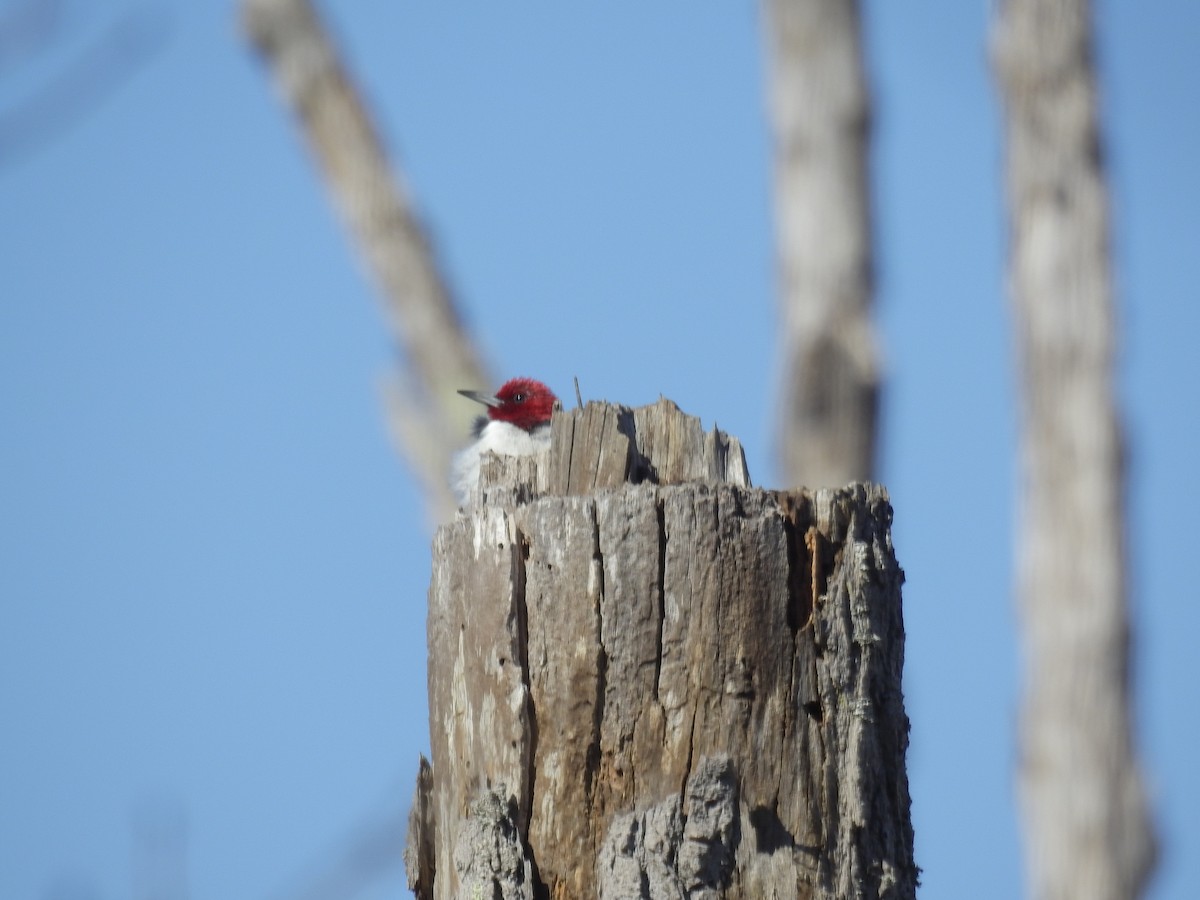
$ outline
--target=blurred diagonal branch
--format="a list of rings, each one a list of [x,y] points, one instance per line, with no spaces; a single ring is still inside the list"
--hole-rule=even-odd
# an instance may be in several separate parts
[[[273,73],[279,93],[295,114],[353,240],[379,286],[394,337],[402,353],[404,369],[388,393],[393,430],[408,461],[424,483],[435,518],[440,519],[454,506],[447,484],[449,457],[458,438],[464,433],[469,410],[451,401],[459,387],[490,384],[476,347],[470,339],[401,179],[389,166],[386,152],[334,43],[309,0],[242,0],[241,9],[245,31]]]
[[[0,11],[0,75],[19,63],[36,54],[49,45],[60,28],[63,0],[19,0]]]
[[[95,109],[137,71],[143,68],[151,56],[165,45],[172,22],[172,12],[160,2],[142,2],[123,9],[109,21],[100,35],[90,40],[48,79],[31,97],[12,110],[0,111],[0,166],[10,165],[53,141]],[[19,67],[24,62],[50,50],[64,36],[60,4],[46,0],[19,4],[0,17],[0,73]]]
[[[879,367],[870,314],[872,291],[868,174],[869,102],[861,45],[858,0],[765,0],[769,107],[775,142],[775,200],[781,307],[781,401],[778,430],[782,474],[786,485],[837,486],[874,477]]]
[[[1019,606],[1025,649],[1020,782],[1031,897],[1037,900],[1132,900],[1142,893],[1155,856],[1148,801],[1134,748],[1125,536],[1125,482],[1122,429],[1114,391],[1115,324],[1109,253],[1109,205],[1102,167],[1090,5],[1086,0],[1004,0],[994,29],[994,61],[1006,108],[1008,193],[1012,223],[1010,275],[1022,398],[1021,460],[1023,480],[1019,523]]]

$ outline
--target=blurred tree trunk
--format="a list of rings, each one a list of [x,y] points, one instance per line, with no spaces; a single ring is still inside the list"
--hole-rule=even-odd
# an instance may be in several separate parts
[[[1022,494],[1019,525],[1019,605],[1026,652],[1020,779],[1031,895],[1037,900],[1128,900],[1140,895],[1153,862],[1154,844],[1145,791],[1135,758],[1132,727],[1122,439],[1114,392],[1114,316],[1109,255],[1108,204],[1101,166],[1089,3],[1084,0],[1005,0],[996,23],[994,59],[1006,106],[1008,184],[1012,222],[1011,277],[1022,400]]]
[[[423,765],[410,827],[409,879],[419,898],[726,898],[915,898],[917,878],[905,767],[908,727],[901,690],[904,642],[900,589],[903,577],[892,550],[888,496],[877,485],[785,493],[751,489],[737,443],[662,402],[636,410],[599,404],[554,416],[552,449],[541,459],[489,460],[482,473],[483,503],[439,530],[434,543],[428,634],[432,770]]]
[[[870,318],[872,295],[868,164],[869,100],[862,58],[858,0],[766,0],[766,41],[769,52],[769,107],[774,132],[777,247],[781,301],[781,402],[777,435],[785,485],[831,486],[874,477],[879,379],[876,344]]]
[[[457,399],[457,389],[491,384],[436,263],[427,235],[416,217],[399,173],[394,175],[375,127],[338,51],[309,0],[241,0],[244,28],[274,75],[281,96],[295,114],[356,246],[379,285],[403,364],[388,395],[393,431],[410,464],[425,486],[434,519],[443,521],[455,506],[448,484],[449,462],[454,449],[466,433],[471,410]]]

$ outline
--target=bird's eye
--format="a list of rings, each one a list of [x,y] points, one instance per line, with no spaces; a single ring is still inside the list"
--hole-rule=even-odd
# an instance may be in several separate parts
[[[513,401],[518,403],[524,401],[525,397],[526,396],[522,393],[517,392],[513,397]]]

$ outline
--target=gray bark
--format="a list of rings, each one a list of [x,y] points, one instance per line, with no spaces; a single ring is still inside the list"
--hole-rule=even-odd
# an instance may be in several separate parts
[[[775,147],[775,198],[781,317],[780,349],[782,369],[779,449],[786,484],[825,486],[872,479],[875,464],[879,378],[878,351],[871,321],[872,285],[868,174],[869,98],[863,63],[857,0],[765,0],[770,108]]]
[[[1025,650],[1020,779],[1031,895],[1040,900],[1128,900],[1141,894],[1154,858],[1154,840],[1144,785],[1135,759],[1129,671],[1131,640],[1127,599],[1124,482],[1121,427],[1114,394],[1115,329],[1109,254],[1108,200],[1102,172],[1089,4],[1084,0],[1005,0],[995,27],[995,62],[1006,105],[1008,182],[1012,220],[1011,276],[1022,400],[1019,605]]]
[[[387,392],[393,431],[410,464],[423,481],[435,520],[443,520],[456,507],[448,485],[448,468],[453,449],[467,430],[472,412],[457,399],[457,389],[491,384],[478,353],[465,328],[401,178],[389,165],[388,156],[337,48],[309,0],[242,0],[243,27],[274,75],[279,93],[296,116],[354,241],[381,290],[392,329],[406,365]]]
[[[603,900],[624,900],[641,897],[669,900],[715,900],[733,873],[738,811],[736,773],[729,756],[700,760],[688,782],[686,798],[675,794],[648,809],[616,815],[608,827],[596,865],[597,896]]]
[[[515,801],[503,800],[508,794],[504,785],[497,785],[491,790],[480,792],[472,801],[468,814],[461,822],[453,849],[454,870],[458,880],[456,900],[478,900],[482,898],[503,898],[507,900],[534,900],[534,877],[514,816]]]
[[[916,879],[904,759],[909,731],[900,688],[904,646],[899,587],[903,578],[890,543],[891,510],[884,489],[862,484],[839,490],[776,492],[751,489],[736,441],[700,427],[665,401],[637,411],[601,404],[555,416],[553,447],[542,459],[493,460],[482,468],[482,503],[437,531],[429,599],[430,721],[433,767],[420,841],[428,841],[425,872],[410,872],[410,881],[432,886],[421,897],[452,898],[462,887],[454,849],[472,809],[485,794],[510,811],[540,897],[914,898]]]

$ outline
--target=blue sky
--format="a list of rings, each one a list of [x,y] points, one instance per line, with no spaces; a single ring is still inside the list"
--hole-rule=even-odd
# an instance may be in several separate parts
[[[0,69],[0,656],[0,897],[63,899],[132,897],[136,825],[148,818],[184,821],[191,898],[283,898],[333,861],[357,828],[405,805],[426,733],[424,624],[430,537],[417,489],[389,445],[379,391],[393,358],[375,299],[288,119],[238,33],[231,3],[96,3],[66,0],[61,34],[48,49]],[[367,0],[325,6],[436,240],[440,255],[498,377],[534,374],[569,396],[576,374],[587,396],[640,405],[663,395],[742,438],[756,482],[772,484],[774,286],[769,174],[757,13],[753,3],[451,5]],[[1012,898],[1022,890],[1013,785],[1018,663],[1012,590],[1016,419],[1006,298],[999,114],[984,55],[989,3],[943,0],[915,5],[871,0],[865,18],[877,113],[874,163],[879,319],[887,365],[881,477],[894,497],[896,549],[906,570],[907,702],[913,726],[909,765],[923,900]],[[1200,120],[1195,116],[1200,6],[1173,0],[1148,13],[1108,0],[1097,11],[1123,345],[1120,380],[1131,442],[1131,539],[1140,738],[1163,832],[1164,858],[1151,897],[1185,899],[1200,879],[1194,634],[1200,633],[1188,527],[1197,506],[1198,333]],[[110,89],[32,130],[12,124],[128,10],[146,10],[155,49]],[[398,873],[363,896],[400,895]]]

